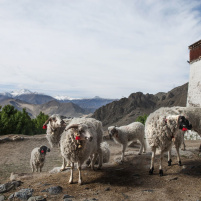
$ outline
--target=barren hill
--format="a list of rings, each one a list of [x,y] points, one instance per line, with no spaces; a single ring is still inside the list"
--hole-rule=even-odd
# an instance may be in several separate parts
[[[184,85],[177,87],[166,93],[161,92],[154,95],[152,94],[144,94],[141,92],[133,93],[127,98],[123,98],[118,101],[115,101],[97,109],[94,113],[92,117],[93,117],[101,121],[102,121],[104,127],[106,128],[107,126],[116,124],[118,126],[127,124],[133,122],[137,117],[145,114],[149,114],[157,109],[161,107],[182,106],[186,106],[187,93],[188,87],[188,83],[184,84]]]

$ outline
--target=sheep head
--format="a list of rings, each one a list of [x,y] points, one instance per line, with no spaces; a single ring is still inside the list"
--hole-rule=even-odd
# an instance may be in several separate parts
[[[118,130],[116,128],[118,127],[114,126],[112,126],[108,128],[108,131],[110,138],[114,137],[118,137]]]
[[[92,127],[90,127],[85,124],[72,124],[68,126],[67,126],[65,130],[73,129],[74,135],[77,140],[87,140],[92,141],[93,137],[93,136],[89,129]]]
[[[183,116],[177,115],[170,115],[172,116],[167,116],[169,117],[165,118],[165,121],[168,127],[170,128],[171,132],[174,132],[175,129],[178,128],[184,131],[189,130],[193,129],[192,128],[192,125],[188,123],[190,122]]]
[[[50,149],[48,147],[44,146],[40,146],[39,150],[40,154],[42,154],[46,155],[46,152],[50,152]]]
[[[192,124],[189,123],[188,119],[185,119],[187,118],[183,116],[179,116],[178,119],[179,129],[182,129],[184,131],[193,129],[192,128]]]
[[[53,115],[48,118],[48,119],[43,125],[44,129],[48,124],[49,128],[50,126],[52,130],[55,130],[56,128],[66,126],[66,125],[63,119],[65,117],[57,115]]]

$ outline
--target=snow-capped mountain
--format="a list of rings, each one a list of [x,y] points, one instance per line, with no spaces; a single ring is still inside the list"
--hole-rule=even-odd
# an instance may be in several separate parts
[[[10,92],[10,93],[13,97],[22,95],[27,94],[39,94],[36,92],[31,92],[30,90],[26,89],[20,89],[22,90],[18,90]]]
[[[68,96],[60,95],[56,95],[58,96],[54,96],[54,98],[60,101],[71,100],[79,100],[82,98],[72,98]]]
[[[38,105],[47,103],[51,101],[56,101],[59,103],[68,103],[70,102],[77,105],[85,110],[90,111],[88,112],[93,112],[98,108],[111,102],[115,100],[116,99],[106,99],[96,96],[93,98],[72,98],[68,96],[63,95],[61,96],[59,95],[54,97],[47,95],[35,92],[33,92],[27,89],[23,89],[19,90],[10,92],[0,93],[0,101],[12,99],[16,100],[20,100],[30,104]]]

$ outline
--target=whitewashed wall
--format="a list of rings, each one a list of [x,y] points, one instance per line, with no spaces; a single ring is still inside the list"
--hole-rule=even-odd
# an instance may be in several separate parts
[[[201,60],[194,62],[191,64],[190,65],[190,76],[188,89],[187,106],[187,107],[190,106],[197,107],[201,107]]]

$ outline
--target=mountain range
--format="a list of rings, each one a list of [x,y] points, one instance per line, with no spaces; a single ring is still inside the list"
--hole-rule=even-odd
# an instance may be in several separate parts
[[[20,92],[4,93],[0,94],[0,106],[9,105],[7,104],[13,105],[16,109],[21,110],[26,107],[26,110],[32,118],[35,118],[41,111],[48,115],[55,114],[60,114],[69,117],[77,117],[93,113],[91,116],[103,122],[104,129],[111,125],[117,125],[119,126],[128,124],[135,121],[137,117],[146,114],[148,115],[152,112],[161,107],[182,106],[186,106],[187,95],[188,87],[188,83],[184,84],[184,85],[177,87],[166,93],[162,92],[155,94],[144,94],[141,92],[132,93],[128,98],[123,98],[119,100],[115,99],[104,99],[99,97],[95,97],[91,99],[75,99],[63,97],[57,98],[43,94],[40,94],[36,92],[31,92],[28,90],[23,90]]]
[[[3,106],[10,104],[8,105],[13,105],[16,109],[21,110],[26,107],[26,110],[32,118],[35,118],[40,112],[41,111],[49,115],[57,113],[58,114],[64,115],[68,117],[76,117],[92,113],[97,109],[102,106],[115,100],[116,99],[106,99],[98,97],[97,96],[93,98],[75,99],[67,97],[59,96],[53,97],[48,95],[42,94],[35,92],[31,92],[30,90],[26,89],[21,89],[23,90],[1,93],[0,96],[0,105]]]
[[[152,94],[144,94],[141,92],[133,93],[127,98],[123,98],[119,100],[113,102],[101,107],[94,112],[92,116],[93,117],[103,122],[103,127],[106,129],[108,126],[115,125],[119,126],[128,124],[135,121],[138,116],[147,115],[148,115],[152,112],[161,107],[184,106],[186,106],[188,86],[188,83],[184,84],[184,85],[177,87],[166,93],[162,92],[160,92],[154,95]]]

